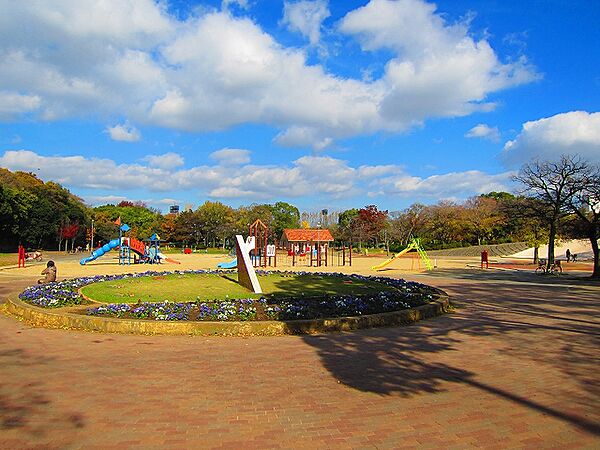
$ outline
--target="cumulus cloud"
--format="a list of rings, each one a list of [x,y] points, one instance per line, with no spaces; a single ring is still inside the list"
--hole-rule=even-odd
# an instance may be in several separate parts
[[[148,162],[150,166],[159,168],[164,169],[170,169],[184,165],[184,160],[182,156],[173,152],[169,152],[161,155],[148,155],[143,160]]]
[[[288,26],[290,30],[297,32],[308,38],[311,45],[315,45],[319,42],[322,22],[330,16],[328,5],[326,0],[305,0],[293,2],[284,1],[284,13],[282,23]]]
[[[74,0],[58,2],[16,2],[0,0],[0,85],[11,100],[0,118],[29,114],[44,120],[122,115],[133,123],[193,131],[219,130],[245,123],[267,124],[281,132],[275,142],[284,145],[298,145],[303,137],[313,149],[325,148],[337,139],[380,131],[401,132],[434,117],[454,117],[494,108],[487,99],[490,93],[535,79],[537,74],[524,57],[511,63],[502,63],[486,39],[473,39],[467,23],[449,24],[433,5],[420,0],[375,0],[345,15],[336,31],[358,39],[365,53],[386,48],[393,56],[378,62],[381,75],[375,79],[353,79],[330,72],[323,65],[310,65],[303,50],[283,46],[250,18],[234,16],[225,10],[233,1],[223,1],[223,11],[205,10],[182,21],[168,12],[165,3],[148,0],[115,0],[90,4]],[[315,42],[327,10],[325,1],[289,3],[288,22]],[[296,5],[305,5],[303,20],[291,17]],[[237,0],[237,6],[248,7],[247,1]]]
[[[86,198],[93,201],[102,198],[117,202],[126,198],[122,192],[171,192],[178,196],[183,192],[197,192],[201,195],[217,199],[249,199],[255,201],[273,201],[285,198],[315,198],[331,200],[342,199],[364,194],[374,197],[384,197],[387,202],[395,200],[425,201],[451,197],[462,198],[492,191],[508,190],[511,173],[489,174],[479,171],[469,171],[435,175],[424,178],[408,174],[401,165],[362,165],[355,168],[345,160],[324,156],[305,156],[283,165],[258,165],[247,163],[237,165],[234,177],[230,166],[222,164],[223,159],[217,158],[215,165],[205,165],[184,169],[171,166],[153,167],[150,160],[146,164],[119,164],[109,159],[87,158],[80,156],[44,156],[29,150],[8,150],[0,158],[0,166],[13,170],[31,171],[34,167],[42,179],[56,181],[70,188],[92,193]],[[148,200],[147,204],[160,204],[159,200]]]
[[[465,135],[465,137],[470,138],[480,138],[489,140],[495,142],[499,142],[500,138],[500,133],[498,127],[491,127],[486,124],[478,124],[469,130]]]
[[[222,165],[241,165],[246,164],[250,162],[250,151],[243,149],[236,149],[226,148],[214,152],[210,154],[210,158],[216,161]]]
[[[508,172],[492,175],[476,170],[471,170],[437,175],[433,175],[425,178],[403,174],[387,177],[380,180],[374,185],[378,187],[379,195],[393,195],[406,198],[417,195],[423,198],[435,199],[464,198],[494,191],[510,191],[510,185],[512,172]]]
[[[107,127],[106,130],[109,134],[112,140],[126,142],[135,142],[141,140],[141,135],[139,131],[134,127],[127,124],[118,124],[112,127]]]
[[[556,159],[562,154],[577,154],[592,161],[600,161],[600,112],[572,111],[555,115],[550,117],[524,123],[521,131],[515,139],[506,142],[502,156],[503,160],[509,164],[519,164],[527,162],[534,158],[547,159]]]
[[[365,51],[390,50],[397,55],[386,64],[383,78],[384,94],[380,102],[381,120],[390,128],[396,127],[401,128],[420,122],[430,117],[451,117],[465,115],[475,111],[484,111],[492,109],[494,105],[486,101],[487,94],[494,91],[533,80],[538,76],[524,58],[509,64],[502,64],[486,39],[476,40],[469,35],[468,22],[449,24],[436,10],[436,5],[417,0],[372,0],[366,5],[348,13],[343,19],[340,26],[341,31],[357,37]]]
[[[29,113],[38,109],[41,104],[41,98],[36,95],[22,95],[18,93],[0,91],[0,120],[10,120],[15,119],[22,115],[22,114]]]

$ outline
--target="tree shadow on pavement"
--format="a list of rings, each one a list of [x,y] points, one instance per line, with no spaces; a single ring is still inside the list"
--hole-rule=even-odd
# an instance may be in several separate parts
[[[504,270],[492,269],[484,270],[476,268],[452,268],[450,269],[438,269],[426,273],[426,278],[449,278],[478,281],[500,281],[520,283],[531,283],[547,285],[567,285],[590,286],[600,286],[600,281],[591,279],[589,273],[583,272],[573,273],[575,272],[564,273],[560,275],[544,274],[537,274],[533,271],[529,270]]]
[[[424,392],[435,393],[449,389],[452,383],[465,384],[515,403],[562,420],[594,434],[600,435],[600,424],[597,407],[599,395],[597,380],[597,348],[599,348],[600,322],[597,318],[600,304],[598,291],[582,291],[575,294],[567,289],[557,289],[555,285],[541,288],[500,281],[483,283],[445,280],[437,285],[432,278],[431,283],[450,293],[450,298],[460,306],[457,313],[432,319],[407,327],[364,330],[356,332],[302,337],[306,343],[316,349],[324,366],[337,380],[357,390],[386,395],[414,396]],[[468,348],[471,336],[492,338],[505,346],[507,354],[516,359],[550,364],[560,375],[575,380],[583,393],[572,394],[572,400],[591,413],[587,418],[574,414],[536,402],[533,397],[518,395],[500,379],[492,385],[480,381],[481,374],[475,373],[476,369],[462,363],[460,352]],[[560,352],[568,348],[577,349],[564,355]],[[451,365],[447,360],[459,362]]]
[[[3,372],[2,382],[0,386],[0,432],[18,429],[30,436],[39,438],[44,436],[49,431],[57,427],[77,429],[85,426],[84,416],[79,413],[71,413],[64,415],[53,409],[52,402],[47,394],[49,387],[41,381],[28,381],[24,379],[8,379],[14,368],[18,369],[15,373],[23,373],[23,367],[27,367],[29,372],[34,376],[42,371],[45,365],[52,362],[52,358],[34,355],[21,349],[0,350],[0,366]]]

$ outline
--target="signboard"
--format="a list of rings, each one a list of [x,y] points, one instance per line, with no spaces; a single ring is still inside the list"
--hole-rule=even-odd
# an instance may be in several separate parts
[[[276,253],[276,246],[273,244],[268,244],[266,248],[266,256],[269,257],[274,257]]]

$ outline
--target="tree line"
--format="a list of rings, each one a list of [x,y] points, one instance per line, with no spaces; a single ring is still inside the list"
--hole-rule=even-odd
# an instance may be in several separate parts
[[[462,246],[526,241],[536,249],[544,243],[549,243],[548,264],[554,261],[554,243],[557,238],[589,238],[594,254],[594,277],[600,277],[598,262],[598,240],[600,236],[600,167],[575,156],[562,156],[558,161],[533,161],[523,166],[514,180],[518,185],[518,193],[492,192],[474,197],[462,202],[441,201],[433,205],[415,204],[401,211],[380,211],[376,205],[342,211],[301,212],[290,203],[256,204],[234,208],[217,201],[206,201],[195,210],[165,215],[141,202],[123,201],[116,205],[105,205],[91,208],[57,183],[40,181],[34,174],[0,169],[0,245],[5,250],[14,251],[19,243],[31,248],[56,248],[67,250],[90,243],[93,222],[95,243],[108,241],[118,234],[117,218],[130,226],[133,235],[145,240],[155,232],[168,242],[197,247],[229,247],[235,234],[246,234],[250,224],[259,218],[269,227],[273,239],[280,239],[284,228],[319,226],[329,229],[339,243],[351,243],[359,249],[373,247],[396,251],[406,246],[412,238],[418,237],[426,249],[439,249]]]

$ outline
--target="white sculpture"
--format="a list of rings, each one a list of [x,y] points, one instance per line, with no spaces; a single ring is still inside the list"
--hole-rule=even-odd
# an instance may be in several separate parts
[[[247,241],[244,241],[242,235],[236,235],[236,252],[237,258],[238,280],[240,284],[256,293],[262,293],[262,290],[252,263],[249,254],[255,247],[255,239],[252,235],[248,237]]]

